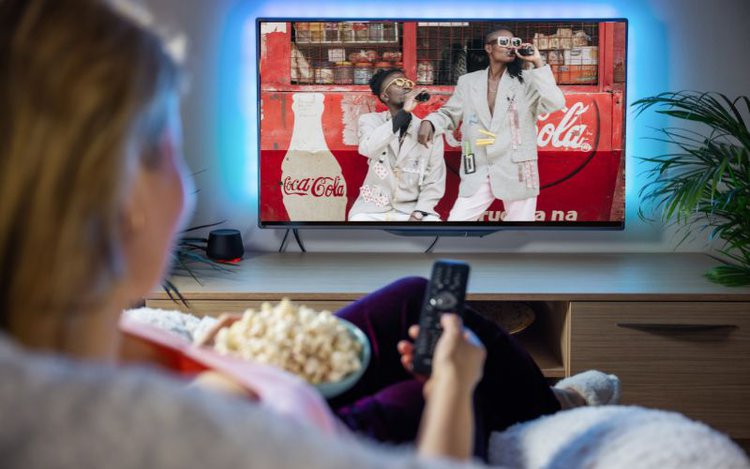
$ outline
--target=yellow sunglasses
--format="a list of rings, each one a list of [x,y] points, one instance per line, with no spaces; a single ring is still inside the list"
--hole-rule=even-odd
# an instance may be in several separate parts
[[[385,93],[391,85],[395,84],[396,85],[406,89],[410,89],[416,86],[414,82],[407,78],[402,77],[398,77],[388,82],[388,83],[383,90],[382,93]]]

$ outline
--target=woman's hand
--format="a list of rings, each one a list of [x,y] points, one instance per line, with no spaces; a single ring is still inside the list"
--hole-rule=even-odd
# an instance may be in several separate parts
[[[216,335],[222,328],[227,327],[239,320],[242,319],[242,315],[237,313],[222,313],[217,319],[217,320],[202,336],[194,337],[194,345],[199,346],[207,346],[213,344]]]
[[[401,357],[401,362],[405,369],[413,374],[413,365],[414,345],[412,341],[403,340],[398,342],[397,349]],[[408,336],[415,341],[419,333],[419,325],[412,325],[408,330]],[[428,377],[420,375],[414,374],[414,376],[423,381],[426,381]]]
[[[452,382],[467,390],[473,390],[482,376],[483,366],[486,353],[485,349],[474,333],[464,327],[461,318],[455,314],[443,314],[441,318],[442,334],[436,345],[432,362],[432,375],[429,380],[433,386],[438,382]]]
[[[426,398],[436,382],[451,382],[456,386],[466,389],[472,390],[481,378],[485,355],[485,349],[473,332],[463,327],[460,317],[454,314],[443,314],[441,318],[442,334],[436,345],[432,362],[433,374],[429,378],[419,375],[415,375],[418,379],[427,380],[424,391]],[[411,372],[413,368],[414,346],[411,341],[400,341],[397,345],[403,366]],[[411,338],[415,340],[419,333],[419,326],[414,325],[409,328],[408,333]]]
[[[191,386],[218,392],[223,394],[243,397],[255,401],[259,401],[260,397],[255,391],[242,385],[231,377],[220,372],[208,370],[198,374],[191,383]],[[242,314],[232,313],[223,313],[218,317],[216,322],[209,328],[203,336],[194,338],[194,345],[199,346],[211,346],[219,330],[232,324],[242,318]]]
[[[442,334],[436,345],[432,362],[432,375],[425,385],[426,402],[419,433],[417,447],[420,455],[432,457],[448,457],[467,461],[471,456],[474,433],[472,399],[473,391],[482,374],[482,368],[485,356],[485,350],[474,334],[463,327],[461,319],[456,314],[443,314],[441,318]],[[399,343],[399,350],[405,347]]]
[[[529,43],[523,43],[516,51],[516,56],[526,63],[532,63],[536,69],[544,66],[544,62],[538,49]],[[525,56],[518,53],[518,49],[523,49],[529,47],[534,51],[532,55]]]
[[[211,370],[207,370],[198,374],[189,385],[195,387],[216,392],[227,395],[245,398],[254,401],[260,401],[260,396],[253,390],[243,386],[232,378],[222,373]]]

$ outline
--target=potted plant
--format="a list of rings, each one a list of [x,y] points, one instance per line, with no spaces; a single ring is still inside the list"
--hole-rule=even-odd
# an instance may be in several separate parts
[[[685,232],[683,240],[698,231],[705,231],[708,241],[719,241],[720,265],[709,270],[706,275],[710,280],[724,285],[735,286],[750,284],[750,131],[745,121],[750,115],[750,99],[744,95],[732,100],[723,94],[710,92],[681,91],[660,94],[637,100],[633,105],[639,115],[652,107],[656,112],[676,119],[680,125],[656,129],[659,134],[651,139],[667,144],[669,149],[666,153],[640,159],[652,164],[646,171],[648,181],[640,191],[642,204],[638,215],[648,220],[647,212],[653,210],[660,213],[661,221],[678,223]]]
[[[204,237],[199,237],[189,236],[192,232],[219,225],[225,221],[197,226],[189,228],[183,231],[182,235],[175,245],[173,253],[174,258],[170,275],[179,274],[189,274],[197,283],[202,284],[193,268],[199,265],[206,265],[215,270],[230,272],[232,264],[228,264],[217,261],[207,257],[206,250],[208,239]],[[172,301],[181,303],[188,308],[189,304],[175,285],[171,282],[169,278],[165,278],[162,282],[162,287]]]

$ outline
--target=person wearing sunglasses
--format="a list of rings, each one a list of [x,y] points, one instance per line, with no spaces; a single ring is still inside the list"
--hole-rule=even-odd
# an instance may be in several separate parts
[[[461,122],[462,146],[459,193],[447,221],[477,221],[496,199],[502,200],[505,208],[504,221],[535,221],[537,195],[540,191],[538,166],[536,122],[538,115],[555,111],[565,106],[565,97],[556,84],[550,67],[545,65],[538,50],[513,34],[507,27],[501,27],[486,35],[484,49],[490,59],[488,68],[461,76],[450,99],[438,110],[428,115],[420,125],[418,141],[427,148],[437,135],[456,129]]]
[[[444,195],[446,174],[446,168],[443,153],[443,139],[439,137],[431,139],[430,146],[419,145],[417,138],[421,120],[411,113],[423,98],[428,96],[423,88],[415,88],[414,82],[406,77],[402,69],[382,69],[375,73],[369,83],[373,93],[387,107],[386,111],[363,114],[358,118],[359,153],[368,159],[368,171],[357,198],[349,213],[349,221],[388,222],[441,221],[434,208]]]

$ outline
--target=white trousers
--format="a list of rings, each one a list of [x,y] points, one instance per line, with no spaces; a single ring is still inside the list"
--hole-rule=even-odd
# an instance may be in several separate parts
[[[361,213],[350,216],[348,220],[355,222],[359,221],[380,222],[388,222],[409,221],[410,214],[403,213],[392,209],[391,211],[378,213]],[[427,222],[438,222],[442,220],[434,215],[428,214],[420,221]]]
[[[488,176],[475,194],[467,197],[458,197],[449,214],[448,221],[477,221],[479,218],[492,203],[495,199],[491,189],[490,181]],[[538,198],[532,197],[524,199],[512,201],[503,201],[505,208],[505,216],[502,221],[535,221],[536,203]]]

